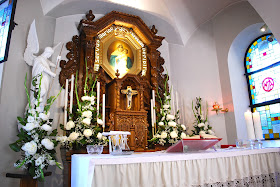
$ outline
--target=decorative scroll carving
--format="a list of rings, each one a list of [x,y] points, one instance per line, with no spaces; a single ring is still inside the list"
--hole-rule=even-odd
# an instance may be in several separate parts
[[[158,30],[154,27],[156,26],[154,24],[151,29],[151,31],[155,34],[157,34]]]
[[[89,10],[89,13],[87,14],[86,15],[87,20],[92,21],[93,21],[93,20],[95,17],[92,12],[92,10]]]
[[[139,117],[135,117],[134,121],[135,127],[135,146],[139,149],[143,149],[143,150],[147,148],[146,146],[147,144],[146,145],[147,139],[147,134],[144,133],[147,131],[147,127],[148,126],[142,125],[146,123],[145,119],[141,116]]]
[[[109,131],[113,131],[114,129],[115,122],[114,124],[115,117],[113,116],[115,116],[114,113],[110,113],[109,118],[109,124],[108,122],[109,127]]]
[[[131,150],[136,150],[140,151],[141,150],[145,150],[147,147],[147,129],[148,125],[146,117],[146,112],[136,112],[130,113],[123,111],[119,111],[121,112],[117,112],[115,122],[116,120],[115,129],[116,130],[129,131],[131,132],[131,136],[129,136],[129,140],[128,144]]]
[[[66,45],[67,50],[69,50],[69,51],[66,56],[66,57],[68,60],[68,62],[64,61],[66,60],[61,60],[60,63],[61,71],[59,77],[59,81],[61,86],[65,84],[66,79],[69,79],[73,73],[74,74],[75,74],[79,66],[79,60],[78,62],[79,56],[79,37],[76,35],[72,37],[72,41],[68,42]]]

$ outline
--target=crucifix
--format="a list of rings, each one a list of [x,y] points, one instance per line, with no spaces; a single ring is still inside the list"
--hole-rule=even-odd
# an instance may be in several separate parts
[[[121,90],[122,95],[123,94],[126,94],[127,100],[127,109],[130,110],[132,105],[132,96],[138,94],[138,91],[134,90],[132,90],[131,86],[127,86],[127,89],[125,90]]]

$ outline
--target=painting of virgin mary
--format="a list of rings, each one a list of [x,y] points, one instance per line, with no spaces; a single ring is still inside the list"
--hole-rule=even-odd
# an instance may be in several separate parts
[[[115,50],[111,53],[110,58],[110,64],[114,69],[116,73],[117,69],[121,75],[124,74],[126,74],[131,68],[133,64],[132,60],[129,55],[129,50],[126,48],[125,48],[123,44],[118,44]]]

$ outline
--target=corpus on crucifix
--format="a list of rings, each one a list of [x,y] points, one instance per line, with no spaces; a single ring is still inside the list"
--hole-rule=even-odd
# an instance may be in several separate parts
[[[127,100],[127,109],[131,109],[132,103],[132,96],[137,94],[139,93],[135,90],[132,90],[131,86],[127,86],[127,89],[125,90],[121,90],[122,95],[123,94],[126,94]]]

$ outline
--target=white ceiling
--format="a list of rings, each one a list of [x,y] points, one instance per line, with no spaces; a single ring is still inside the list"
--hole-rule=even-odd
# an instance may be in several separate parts
[[[142,18],[143,20],[148,26],[155,25],[158,30],[158,34],[165,37],[168,42],[182,45],[185,44],[195,30],[202,24],[213,18],[216,15],[224,9],[234,4],[244,0],[41,0],[42,9],[45,15],[51,16],[56,18],[69,15],[84,14],[91,9],[94,14],[106,14],[113,10],[119,11],[136,15]]]

